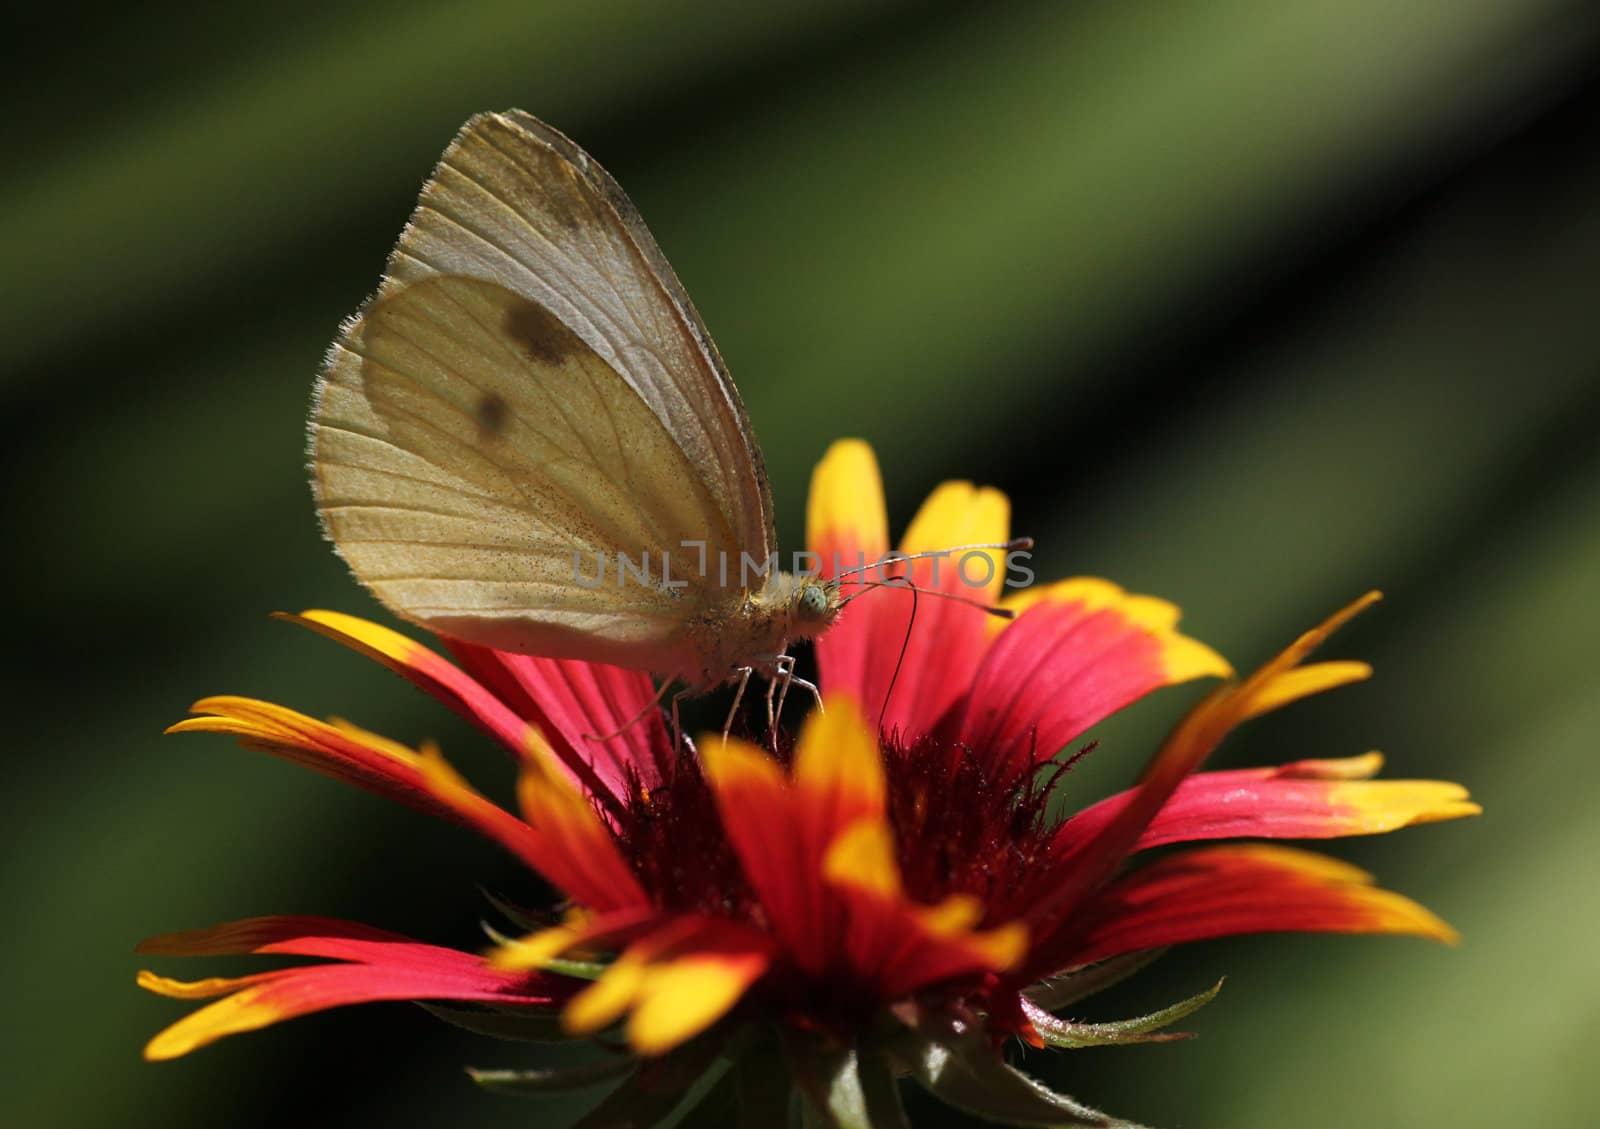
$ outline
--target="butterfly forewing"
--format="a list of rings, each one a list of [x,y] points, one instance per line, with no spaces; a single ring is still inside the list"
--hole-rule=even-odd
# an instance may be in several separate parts
[[[390,260],[388,286],[408,282],[438,272],[489,278],[551,311],[619,373],[662,421],[736,531],[740,548],[755,557],[775,550],[770,494],[760,454],[739,396],[681,284],[621,188],[571,140],[527,114],[516,112],[475,116],[445,152]]]
[[[620,188],[572,142],[527,115],[515,113],[474,117],[446,151],[396,248],[376,298],[342,330],[325,366],[313,423],[312,451],[318,501],[327,530],[358,577],[396,612],[449,636],[504,649],[600,661],[670,673],[705,672],[704,623],[719,620],[740,594],[699,561],[766,559],[775,549],[767,478],[741,402],[681,286]],[[617,582],[617,560],[650,557],[653,583]],[[676,587],[661,584],[661,550],[674,554]],[[600,560],[609,573],[595,585]]]

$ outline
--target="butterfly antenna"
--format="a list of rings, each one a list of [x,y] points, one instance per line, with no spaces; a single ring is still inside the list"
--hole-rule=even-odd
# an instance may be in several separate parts
[[[970,544],[909,554],[893,553],[876,562],[854,566],[838,571],[832,578],[836,580],[857,573],[889,566],[899,563],[946,556],[955,553],[986,550],[1009,552],[1031,550],[1035,543],[1033,537],[1020,537],[1004,542]]]
[[[1015,610],[986,603],[982,601],[937,589],[931,589],[916,585],[905,578],[896,578],[891,580],[860,582],[860,590],[840,600],[841,608],[873,588],[895,588],[953,601],[972,607],[1000,619],[1011,620],[1016,616]]]
[[[881,706],[877,728],[880,735],[883,733],[887,710],[905,660],[918,609],[918,601],[922,590],[910,585],[912,596],[912,607],[899,655]],[[882,586],[896,586],[889,582],[877,582]]]
[[[654,709],[658,708],[667,689],[671,685],[672,679],[664,679],[651,699],[645,706],[615,731],[603,735],[590,733],[582,735],[585,740],[603,742],[615,739],[643,720]]]

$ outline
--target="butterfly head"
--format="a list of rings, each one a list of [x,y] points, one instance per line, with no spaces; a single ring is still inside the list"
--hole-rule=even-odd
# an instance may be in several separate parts
[[[810,635],[819,632],[832,624],[842,606],[838,584],[815,577],[799,577],[791,601],[791,611],[796,635]]]
[[[815,576],[775,571],[770,577],[764,590],[754,598],[754,605],[761,610],[758,614],[775,628],[785,639],[810,637],[822,633],[834,622],[842,605],[838,582]]]

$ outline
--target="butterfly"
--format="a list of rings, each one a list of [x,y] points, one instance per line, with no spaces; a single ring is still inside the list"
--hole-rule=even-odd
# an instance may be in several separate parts
[[[572,140],[523,111],[476,115],[465,124],[429,177],[374,296],[341,327],[318,380],[309,433],[313,489],[324,530],[356,577],[396,614],[443,636],[498,650],[608,664],[658,674],[694,693],[735,681],[735,710],[753,673],[774,685],[818,689],[795,675],[789,643],[827,630],[853,596],[841,596],[840,579],[779,570],[770,486],[743,402],[689,297],[621,187]]]
[[[378,292],[342,326],[318,378],[310,430],[312,485],[324,530],[356,577],[396,614],[443,636],[506,651],[611,664],[683,681],[695,692],[756,674],[793,679],[788,643],[827,629],[842,607],[838,583],[778,569],[770,487],[745,408],[701,319],[635,208],[613,179],[571,140],[523,111],[475,115],[446,149],[389,259]]]

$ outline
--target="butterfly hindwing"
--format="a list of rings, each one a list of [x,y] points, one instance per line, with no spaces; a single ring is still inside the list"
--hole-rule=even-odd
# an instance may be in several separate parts
[[[490,281],[441,274],[392,290],[347,327],[329,360],[316,414],[315,458],[319,505],[330,534],[357,575],[392,609],[439,632],[503,649],[656,667],[685,620],[703,612],[720,590],[679,565],[681,588],[662,585],[660,550],[688,540],[708,540],[711,552],[734,551],[732,532],[662,423],[612,368],[542,308]],[[618,581],[621,557],[646,564],[652,582]]]

